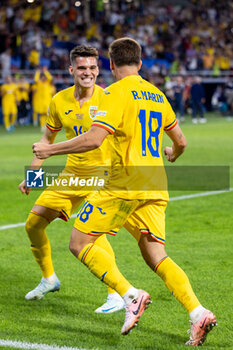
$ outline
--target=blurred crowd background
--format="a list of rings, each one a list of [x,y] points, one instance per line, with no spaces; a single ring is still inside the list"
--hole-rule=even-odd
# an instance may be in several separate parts
[[[68,75],[69,52],[75,45],[89,44],[99,49],[100,59],[100,75],[97,82],[104,87],[113,82],[107,55],[108,45],[115,39],[126,35],[135,39],[142,45],[143,66],[140,74],[165,92],[181,120],[184,120],[185,114],[191,113],[195,121],[198,110],[201,118],[206,110],[218,109],[223,115],[231,115],[233,111],[233,1],[227,0],[216,1],[210,0],[173,0],[167,1],[151,0],[0,0],[0,72],[1,96],[3,101],[7,83],[17,87],[16,97],[18,123],[31,123],[33,119],[33,101],[38,90],[38,82],[43,80],[51,86],[50,98],[56,91],[72,85],[72,78]],[[195,106],[193,92],[196,88],[200,103]],[[2,109],[0,116],[2,120]]]

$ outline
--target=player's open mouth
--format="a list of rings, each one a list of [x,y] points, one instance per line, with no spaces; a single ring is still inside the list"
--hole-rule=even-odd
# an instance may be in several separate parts
[[[83,78],[82,81],[86,83],[90,83],[92,80],[92,78]]]

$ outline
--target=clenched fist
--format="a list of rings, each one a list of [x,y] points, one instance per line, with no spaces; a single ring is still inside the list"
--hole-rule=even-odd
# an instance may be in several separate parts
[[[42,143],[36,143],[32,145],[33,152],[38,159],[45,159],[51,156],[50,147],[51,146],[50,144]]]

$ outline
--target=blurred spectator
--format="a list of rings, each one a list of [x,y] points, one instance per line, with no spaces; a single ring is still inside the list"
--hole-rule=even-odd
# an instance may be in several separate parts
[[[18,110],[18,120],[20,125],[24,125],[28,123],[28,114],[30,109],[29,98],[29,94],[30,86],[23,75],[19,77],[19,80],[17,84],[17,90]]]
[[[203,66],[204,70],[211,70],[213,66],[214,62],[214,56],[212,55],[208,52],[207,52],[202,56]]]
[[[166,6],[160,0],[155,8],[153,0],[127,1],[118,0],[106,2],[101,0],[83,2],[80,7],[70,0],[66,2],[62,0],[52,1],[41,0],[33,3],[27,2],[14,1],[14,6],[4,5],[0,7],[0,54],[8,48],[12,48],[12,55],[16,54],[19,59],[24,59],[25,52],[29,53],[33,50],[29,59],[31,67],[37,67],[38,57],[52,58],[52,66],[57,67],[62,65],[59,61],[61,56],[52,54],[51,49],[62,48],[66,54],[74,45],[90,43],[100,49],[101,55],[107,57],[106,49],[110,41],[118,37],[126,35],[136,39],[142,45],[143,53],[143,59],[157,59],[163,75],[169,66],[172,74],[182,74],[187,70],[212,69],[214,64],[218,66],[220,70],[228,70],[232,68],[233,45],[232,38],[232,27],[233,7],[231,1],[225,0],[218,2],[211,0],[206,0],[204,7],[196,0],[187,0],[184,7],[183,2],[171,2]],[[50,39],[50,46],[45,43]]]
[[[175,78],[163,80],[169,75],[182,76],[198,74],[224,78],[226,70],[232,75],[233,63],[233,52],[232,29],[233,8],[231,0],[223,0],[219,2],[212,0],[199,1],[195,0],[156,2],[149,0],[130,1],[126,0],[105,1],[101,0],[87,1],[76,2],[69,0],[41,0],[32,2],[16,0],[9,1],[3,0],[0,5],[0,76],[5,77],[18,69],[36,69],[41,66],[46,66],[51,70],[66,70],[69,65],[68,53],[75,45],[84,44],[89,44],[99,49],[101,62],[99,84],[103,87],[113,82],[109,71],[108,52],[108,44],[120,36],[129,36],[139,41],[142,47],[143,65],[140,74],[157,86],[166,90],[167,97],[178,114],[182,118],[182,107],[179,102],[179,94],[175,93],[173,87]],[[190,110],[190,78],[184,82],[183,101],[185,113]],[[37,94],[38,90],[37,84],[32,86],[33,108],[33,120],[36,125],[39,107]],[[233,109],[231,84],[223,90],[229,112]],[[60,72],[56,72],[55,79],[60,85],[69,86],[69,80],[62,82],[63,76]],[[201,108],[196,106],[196,114]],[[209,97],[207,92],[207,102]]]
[[[227,116],[228,114],[228,108],[226,96],[226,91],[224,86],[217,86],[217,87],[212,97],[211,103],[212,107],[219,110],[223,116]]]
[[[174,91],[173,86],[174,86],[174,82],[171,78],[167,76],[166,78],[165,76],[165,79],[164,90],[167,98],[173,109],[174,109],[175,99],[174,95]]]
[[[175,82],[173,86],[174,94],[174,109],[176,114],[181,122],[182,122],[185,120],[184,115],[184,85],[182,76],[177,76],[175,80]]]
[[[206,123],[206,119],[204,116],[204,111],[205,95],[203,86],[201,82],[201,78],[200,77],[196,77],[194,78],[194,82],[192,85],[190,93],[191,93],[192,107],[192,122],[195,124],[197,124],[198,120],[197,119],[197,113],[199,113],[200,117],[200,123]]]
[[[4,124],[7,132],[15,131],[14,130],[14,126],[17,119],[17,87],[15,83],[13,81],[11,76],[7,76],[6,78],[5,76],[5,83],[1,86],[2,104],[2,108]]]
[[[37,85],[38,84],[34,83],[31,85],[32,101],[32,112],[33,126],[38,126],[39,114],[39,109],[40,107],[38,103],[39,97],[38,88],[37,90]]]
[[[40,55],[39,51],[37,51],[34,47],[30,52],[29,57],[28,55],[29,67],[30,69],[34,69],[38,67],[40,62]]]
[[[35,84],[35,88],[34,86],[37,95],[37,99],[34,103],[35,109],[39,115],[41,130],[44,131],[47,115],[49,104],[51,100],[52,96],[52,89],[51,87],[52,77],[46,67],[45,67],[41,70],[36,70],[35,77],[34,75]],[[34,110],[33,113],[35,112]]]
[[[50,85],[50,94],[51,94],[50,99],[51,101],[52,97],[56,94],[56,87],[53,81],[54,80],[51,80]]]
[[[226,100],[228,107],[228,109],[232,115],[233,113],[233,81],[229,79],[228,78],[225,88],[225,92]]]
[[[3,79],[11,74],[11,51],[12,50],[8,49],[0,55],[0,62],[2,73],[2,77]]]
[[[183,100],[184,98],[184,107],[185,113],[190,114],[191,114],[191,93],[192,79],[189,75],[187,78],[186,76],[184,87]]]

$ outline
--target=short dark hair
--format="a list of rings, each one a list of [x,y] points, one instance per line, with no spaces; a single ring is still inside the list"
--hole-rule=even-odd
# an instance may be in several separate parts
[[[112,60],[116,66],[121,67],[119,66],[130,65],[139,65],[141,58],[141,47],[137,41],[133,39],[126,37],[115,40],[111,43],[109,47],[109,55]]]
[[[79,57],[95,57],[97,61],[99,57],[98,52],[98,50],[92,46],[80,45],[81,46],[77,46],[71,50],[70,55],[70,60],[71,64],[74,63],[76,58]]]

